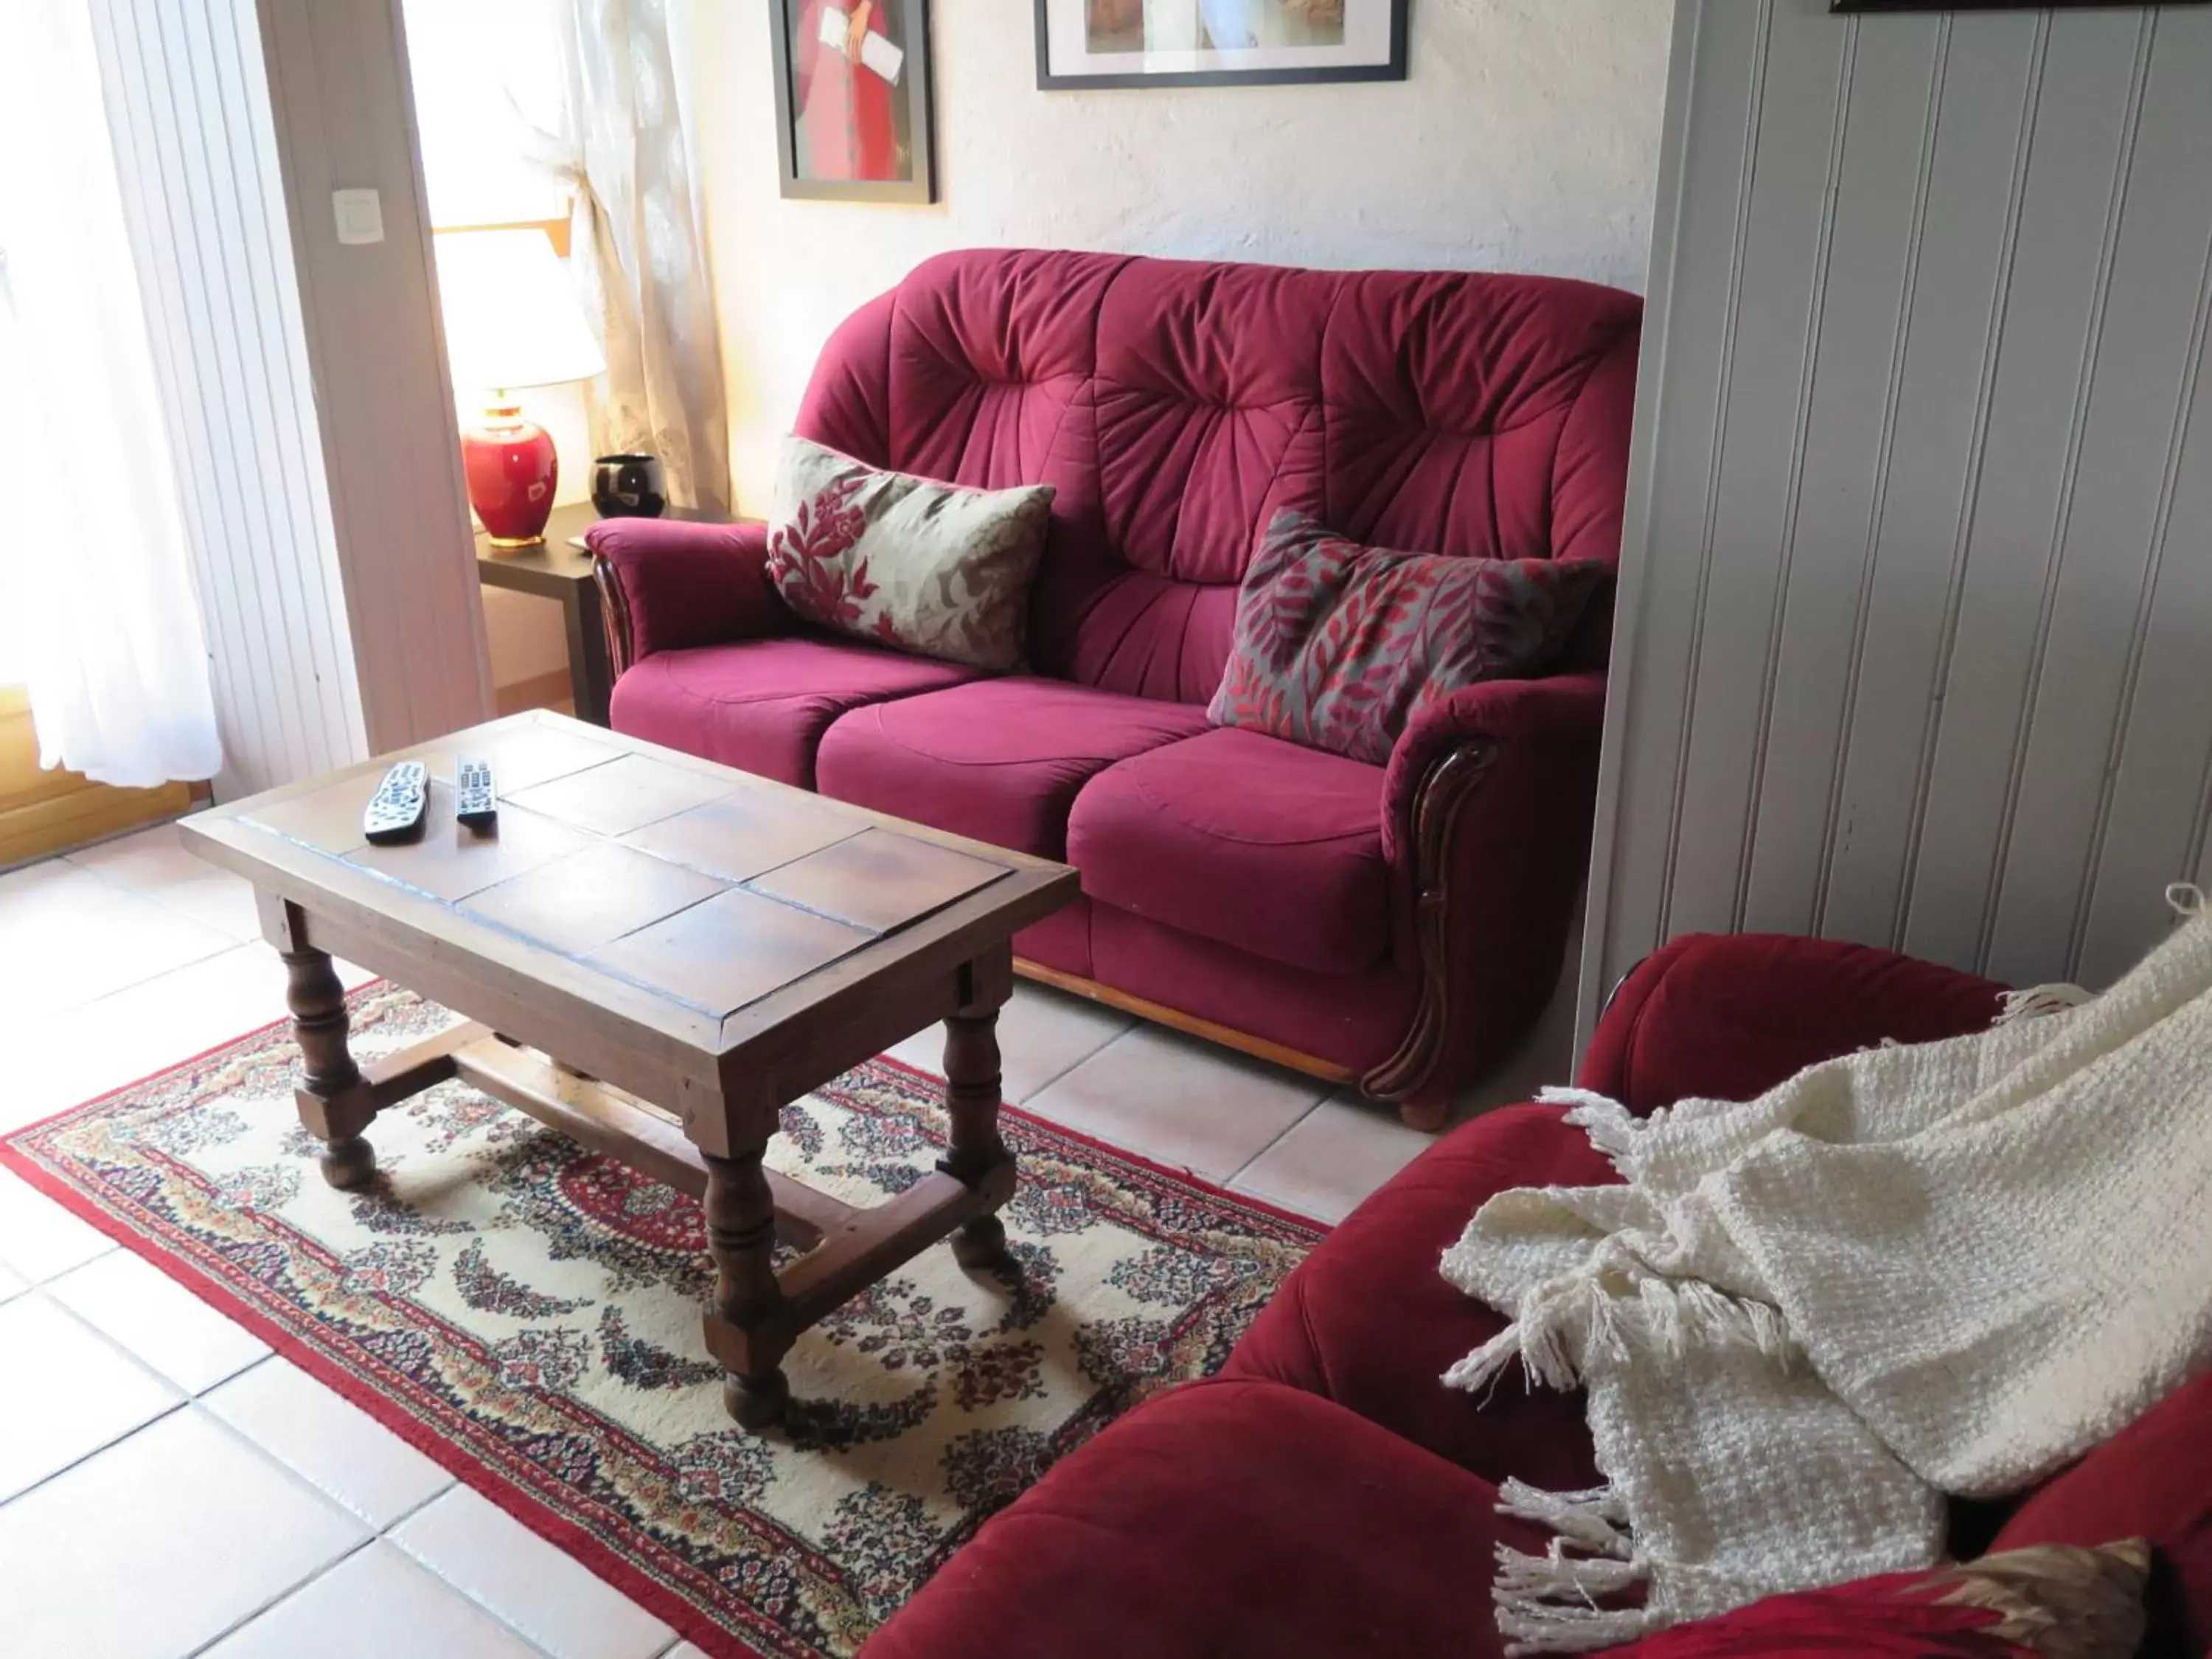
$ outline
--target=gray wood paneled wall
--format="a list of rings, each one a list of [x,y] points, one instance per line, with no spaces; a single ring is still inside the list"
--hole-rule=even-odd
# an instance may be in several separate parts
[[[2011,981],[2108,980],[2170,924],[2163,886],[2208,877],[2207,817],[2212,808],[2212,8],[1832,17],[1824,0],[1680,0],[1624,575],[1582,986],[1584,1030],[1613,980],[1668,938],[1698,930],[1802,932],[1885,945]]]

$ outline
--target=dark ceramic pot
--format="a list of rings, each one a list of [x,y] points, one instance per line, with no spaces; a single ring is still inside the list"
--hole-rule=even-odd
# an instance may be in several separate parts
[[[603,517],[659,517],[667,507],[661,461],[651,454],[630,453],[599,457],[593,462],[592,502]]]

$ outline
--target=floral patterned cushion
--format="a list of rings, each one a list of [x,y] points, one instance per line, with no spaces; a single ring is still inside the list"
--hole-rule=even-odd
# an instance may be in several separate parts
[[[1287,509],[1276,514],[1242,586],[1230,664],[1208,713],[1216,725],[1245,726],[1359,760],[1385,763],[1398,736],[1420,707],[1481,680],[1525,676],[1541,668],[1556,653],[1612,568],[1604,562],[1466,558],[1368,548],[1338,537],[1303,514]]]
[[[766,566],[770,580],[790,609],[808,622],[908,652],[993,671],[1014,671],[1024,659],[1029,590],[1042,554],[1054,489],[1046,484],[995,491],[969,489],[873,467],[802,438],[787,437],[780,457]]]

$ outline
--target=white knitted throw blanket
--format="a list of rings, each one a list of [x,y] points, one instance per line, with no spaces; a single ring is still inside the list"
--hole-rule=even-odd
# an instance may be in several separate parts
[[[1447,1384],[1481,1393],[1517,1358],[1534,1385],[1583,1389],[1603,1488],[1552,1494],[1509,1481],[1499,1507],[1558,1534],[1545,1557],[1498,1548],[1498,1623],[1513,1653],[1586,1651],[1780,1593],[1933,1565],[1943,1551],[1945,1494],[1984,1497],[2020,1492],[2110,1436],[2212,1361],[2212,918],[2198,915],[2100,997],[2037,995],[2026,1018],[1943,1042],[1874,1048],[1811,1067],[1749,1103],[1689,1100],[1640,1121],[1600,1096],[1554,1090],[1627,1184],[1508,1190],[1485,1203],[1442,1264],[1449,1281],[1515,1318],[1511,1327],[1446,1373]]]

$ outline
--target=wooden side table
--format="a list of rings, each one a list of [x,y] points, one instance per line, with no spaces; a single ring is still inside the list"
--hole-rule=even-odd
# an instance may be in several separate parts
[[[562,606],[573,705],[575,718],[602,726],[608,726],[612,679],[592,555],[574,543],[601,517],[590,502],[556,507],[550,516],[542,544],[519,550],[494,550],[483,532],[476,537],[480,584],[556,600]],[[665,517],[698,522],[728,522],[726,515],[672,507]]]

